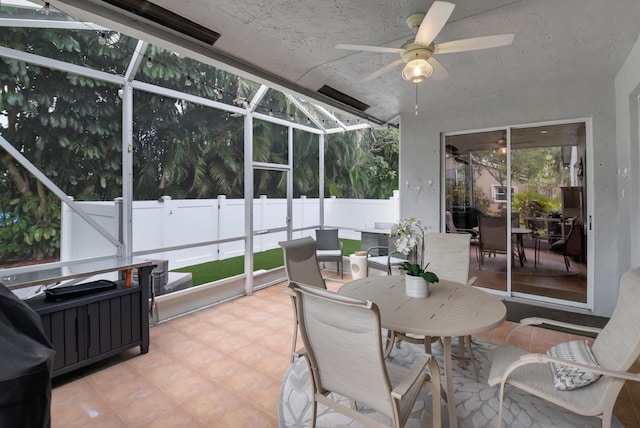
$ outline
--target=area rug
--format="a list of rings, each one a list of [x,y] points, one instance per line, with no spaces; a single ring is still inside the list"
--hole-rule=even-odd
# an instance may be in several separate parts
[[[498,387],[489,387],[486,382],[490,367],[491,355],[497,344],[475,337],[472,344],[479,371],[479,382],[473,381],[470,370],[454,363],[453,375],[455,386],[459,424],[461,428],[481,428],[497,426],[498,414]],[[578,416],[563,410],[542,400],[524,393],[514,388],[508,388],[505,399],[503,415],[505,427],[531,428],[566,427],[601,427],[600,419]],[[279,427],[311,427],[311,400],[312,388],[306,359],[298,358],[290,366],[283,379],[278,407]],[[358,427],[362,425],[322,405],[319,405],[317,427]],[[399,349],[394,349],[389,357],[394,363],[407,366],[418,357],[423,349],[420,345],[414,345],[403,342]],[[429,391],[423,390],[414,408],[407,427],[416,427],[426,426],[423,411],[431,412],[431,401]],[[434,342],[433,351],[442,369],[442,348]],[[374,411],[363,409],[372,417],[383,422],[389,423],[388,418]],[[443,425],[448,426],[447,408],[442,407]],[[338,397],[343,404],[348,405],[348,399]],[[622,427],[614,418],[613,426]],[[425,419],[430,421],[430,416]]]
[[[579,272],[573,263],[570,266],[568,272],[563,259],[556,260],[546,259],[541,263],[535,264],[533,258],[533,254],[530,254],[524,264],[521,268],[519,260],[516,257],[512,266],[512,273],[515,277],[516,275],[535,276],[568,276],[577,275]],[[481,266],[481,271],[486,272],[502,274],[506,274],[507,270],[505,254],[498,254],[490,257],[485,255],[484,262]],[[476,255],[472,252],[470,255],[470,267],[473,269],[478,269],[478,261]]]

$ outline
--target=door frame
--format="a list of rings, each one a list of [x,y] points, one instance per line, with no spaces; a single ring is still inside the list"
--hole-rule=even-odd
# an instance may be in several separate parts
[[[520,300],[589,310],[594,311],[594,259],[593,220],[594,204],[593,191],[594,187],[593,174],[593,139],[592,118],[588,117],[506,125],[502,126],[475,129],[455,132],[447,132],[441,133],[441,219],[440,224],[445,226],[446,186],[445,168],[446,154],[446,137],[451,136],[505,130],[506,134],[507,146],[507,155],[511,154],[511,129],[516,129],[576,123],[585,123],[585,146],[586,158],[583,163],[585,194],[585,224],[587,243],[586,247],[587,277],[586,303],[512,291],[511,266],[511,260],[507,257],[507,284],[506,291],[485,289],[488,292],[513,300]],[[507,156],[507,200],[511,202],[511,156]],[[511,215],[511,204],[507,204],[507,216]]]

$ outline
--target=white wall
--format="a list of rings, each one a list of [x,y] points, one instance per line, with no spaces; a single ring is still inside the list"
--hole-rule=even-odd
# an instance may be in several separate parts
[[[375,222],[397,222],[399,218],[399,201],[397,192],[394,192],[394,196],[387,200],[379,199],[374,200],[370,199],[340,199],[333,197],[329,199],[325,199],[325,225],[328,227],[337,227],[341,228],[340,233],[341,237],[349,239],[360,240],[360,234],[357,229],[372,228]]]
[[[617,216],[618,228],[618,270],[622,273],[632,267],[640,265],[640,185],[640,154],[639,131],[639,113],[638,98],[640,94],[640,38],[635,44],[630,54],[615,79],[616,119],[616,139],[617,161],[619,173],[617,177],[618,196],[620,209]]]
[[[493,99],[471,100],[463,104],[439,105],[431,110],[420,111],[417,117],[412,109],[401,115],[400,182],[400,212],[403,217],[415,214],[422,216],[425,223],[440,224],[440,133],[488,128],[565,119],[592,118],[594,148],[593,153],[587,160],[589,185],[594,192],[594,198],[588,201],[588,214],[593,218],[593,229],[588,238],[591,244],[597,242],[591,261],[594,267],[595,277],[594,313],[601,315],[610,315],[614,308],[617,296],[619,250],[617,221],[618,215],[618,201],[616,195],[616,175],[617,163],[615,147],[616,134],[613,76],[605,81],[584,81],[577,78],[571,83],[556,87],[542,88],[538,87],[520,88],[509,93],[497,94]],[[429,180],[434,180],[433,187],[426,184]],[[422,187],[419,193],[416,186]]]

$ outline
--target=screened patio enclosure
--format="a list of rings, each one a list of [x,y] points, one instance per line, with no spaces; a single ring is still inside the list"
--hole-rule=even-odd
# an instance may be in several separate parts
[[[0,100],[2,116],[0,144],[3,150],[2,240],[16,253],[5,252],[0,259],[3,277],[24,269],[13,262],[28,257],[44,264],[70,264],[89,257],[145,257],[159,252],[183,251],[191,247],[234,245],[244,254],[253,254],[255,235],[275,234],[282,240],[324,225],[324,198],[349,190],[334,177],[340,168],[348,173],[355,165],[343,164],[348,142],[361,142],[376,123],[316,100],[266,84],[263,80],[240,76],[189,57],[186,51],[178,52],[87,22],[80,21],[42,4],[13,0],[0,4],[0,71],[4,83]],[[174,200],[216,199],[243,200],[243,206],[234,218],[234,227],[217,237],[198,240],[198,233],[188,242],[136,250],[136,229],[153,236],[144,221],[137,222],[132,214],[134,201],[161,203],[168,196]],[[286,201],[283,218],[265,229],[255,223],[254,201],[262,195]],[[70,212],[82,226],[77,233],[91,234],[90,244],[75,253],[60,250],[70,242],[61,242],[61,228],[66,219],[60,212]],[[291,201],[301,196],[317,199],[317,214],[311,218],[297,219]],[[117,210],[114,216],[91,212],[89,208],[115,203]],[[253,289],[253,275],[245,275],[243,292],[250,295]],[[253,257],[245,257],[244,274],[254,272]],[[335,143],[329,168],[325,168],[326,147]],[[20,246],[27,242],[29,255]],[[331,195],[325,195],[325,188],[332,188]],[[191,228],[206,226],[192,223]]]

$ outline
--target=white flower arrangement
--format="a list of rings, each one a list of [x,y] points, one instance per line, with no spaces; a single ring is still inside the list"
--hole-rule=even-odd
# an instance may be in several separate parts
[[[439,282],[438,276],[434,273],[427,270],[429,263],[424,264],[424,257],[425,249],[424,245],[425,239],[425,229],[418,218],[413,217],[405,219],[401,219],[396,226],[395,224],[391,229],[391,235],[397,237],[394,241],[397,251],[401,252],[405,255],[411,255],[414,262],[403,262],[401,269],[406,270],[408,275],[413,276],[419,276],[429,283]]]
[[[391,229],[391,236],[398,236],[394,241],[397,251],[401,252],[405,255],[409,255],[413,251],[415,256],[417,255],[419,247],[422,247],[424,242],[424,229],[419,219],[413,217],[405,219],[400,219],[397,225],[394,225]]]

